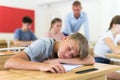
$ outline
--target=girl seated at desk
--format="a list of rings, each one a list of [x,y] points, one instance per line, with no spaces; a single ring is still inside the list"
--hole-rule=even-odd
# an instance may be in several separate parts
[[[50,31],[46,33],[46,36],[50,38],[54,38],[56,40],[60,40],[64,37],[63,33],[60,32],[62,25],[62,20],[59,18],[54,18],[51,22],[51,26],[49,30]]]
[[[118,47],[118,45],[120,40],[119,36],[120,38],[119,34],[120,36],[120,15],[115,15],[117,16],[113,17],[112,22],[111,20],[110,27],[109,26],[108,31],[103,34],[98,40],[94,48],[94,52],[96,55],[95,60],[97,61],[95,62],[105,63],[109,64],[110,62],[110,60],[105,57],[106,54],[111,53],[117,53],[115,54],[120,53],[120,47]]]

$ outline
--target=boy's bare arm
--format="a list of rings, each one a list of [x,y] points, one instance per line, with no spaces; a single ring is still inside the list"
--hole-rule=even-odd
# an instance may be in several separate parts
[[[21,52],[16,55],[7,60],[4,66],[6,69],[18,69],[33,70],[48,71],[50,71],[54,73],[61,73],[65,72],[65,71],[62,65],[56,62],[57,63],[48,63],[50,64],[43,62],[44,63],[36,62],[31,62],[29,59],[28,55],[24,52]]]
[[[53,59],[47,60],[44,62],[58,62],[62,63],[75,64],[81,64],[85,65],[94,64],[95,62],[94,58],[90,55],[88,55],[85,59],[81,60],[80,61],[79,57],[75,58],[65,59],[57,58],[59,59]]]

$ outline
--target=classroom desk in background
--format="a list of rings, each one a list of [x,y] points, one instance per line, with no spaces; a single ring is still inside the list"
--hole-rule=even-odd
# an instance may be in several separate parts
[[[0,48],[6,48],[7,46],[6,40],[0,40]]]
[[[106,54],[105,56],[111,60],[111,61],[118,62],[120,63],[120,54],[110,53]]]
[[[27,47],[11,47],[9,48],[0,48],[0,51],[15,51],[19,52],[26,48]]]
[[[9,46],[10,47],[15,46],[13,44],[13,40],[10,40],[9,42],[6,40],[0,40],[0,48],[7,48]]]
[[[78,68],[75,69],[69,72],[62,74],[58,73],[56,74],[48,72],[35,71],[23,70],[10,70],[6,72],[11,73],[21,74],[19,75],[22,76],[20,75],[24,76],[23,75],[27,77],[30,77],[34,80],[38,80],[36,79],[41,80],[106,80],[106,78],[105,74],[108,73],[116,71],[120,69],[120,66],[112,65],[104,64],[96,63],[96,64],[89,66],[85,66]],[[79,74],[74,73],[77,71],[79,71],[89,69],[91,68],[97,68],[98,70],[90,72]],[[13,75],[13,76],[9,76],[10,75],[11,74],[7,74],[7,73],[3,75],[7,75],[6,76],[2,77],[4,76],[0,76],[1,79],[1,77],[7,80],[7,76],[8,76],[11,77],[9,78],[13,77],[14,78],[10,80],[15,80],[13,79],[17,77]],[[1,74],[3,73],[1,72],[0,72]],[[22,79],[25,80],[27,79]]]

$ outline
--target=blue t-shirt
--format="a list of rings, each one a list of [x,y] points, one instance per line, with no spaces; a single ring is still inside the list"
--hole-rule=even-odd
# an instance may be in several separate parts
[[[37,37],[33,34],[34,33],[30,30],[26,32],[22,31],[19,27],[18,30],[17,28],[14,34],[14,39],[20,40],[23,41],[33,41],[37,39]]]

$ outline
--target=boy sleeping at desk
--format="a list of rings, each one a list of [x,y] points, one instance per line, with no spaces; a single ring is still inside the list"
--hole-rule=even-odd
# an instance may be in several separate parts
[[[65,73],[65,70],[62,64],[60,63],[77,64],[84,64],[82,65],[90,64],[94,64],[95,62],[93,57],[88,54],[89,50],[88,43],[87,39],[81,34],[79,33],[75,33],[71,35],[63,38],[61,41],[55,41],[54,39],[46,38],[41,39],[34,42],[27,48],[18,54],[14,56],[7,60],[4,66],[7,69],[21,69],[32,70],[49,71],[53,73]]]

